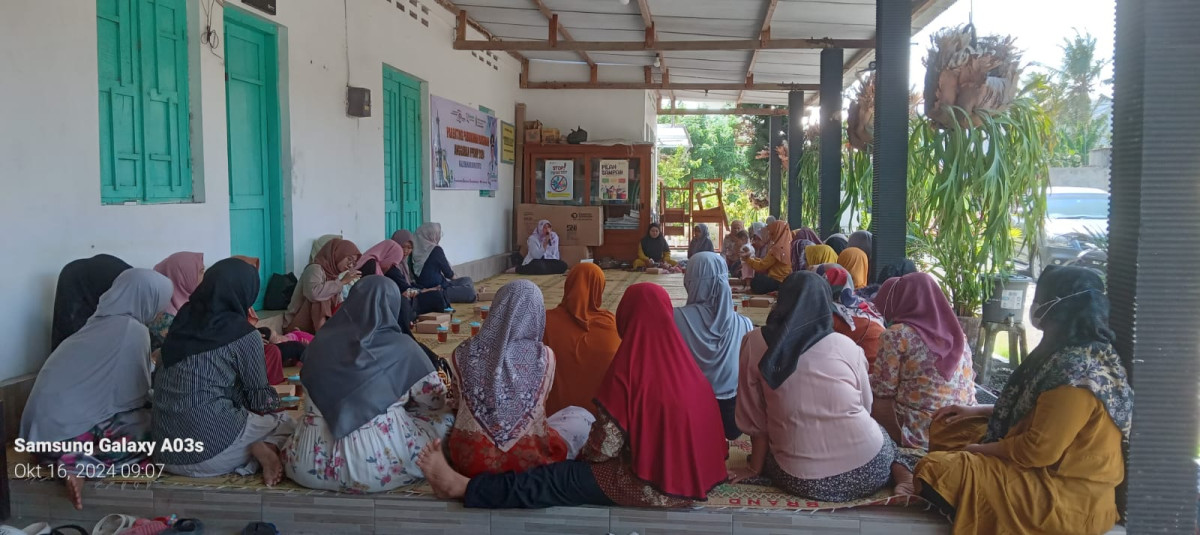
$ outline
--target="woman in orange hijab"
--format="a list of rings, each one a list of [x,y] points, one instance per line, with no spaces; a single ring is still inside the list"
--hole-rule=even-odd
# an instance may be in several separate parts
[[[765,230],[767,242],[764,248],[765,253],[762,258],[754,258],[749,255],[744,255],[742,261],[757,271],[751,283],[751,291],[756,294],[765,294],[778,290],[783,280],[792,273],[790,250],[792,239],[792,233],[787,222],[778,220],[771,223]]]
[[[546,402],[546,412],[551,414],[570,406],[582,407],[595,414],[593,399],[621,342],[616,326],[615,315],[600,308],[606,282],[602,270],[594,263],[581,263],[571,268],[567,276],[563,298],[559,306],[547,312],[544,343],[553,350],[557,360],[557,370],[555,380]]]
[[[848,247],[839,254],[837,259],[837,263],[846,269],[850,274],[854,283],[854,291],[866,287],[869,274],[869,261],[866,252],[856,247]]]

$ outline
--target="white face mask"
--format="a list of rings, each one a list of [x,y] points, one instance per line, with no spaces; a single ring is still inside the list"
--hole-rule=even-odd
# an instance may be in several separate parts
[[[1066,299],[1081,295],[1094,291],[1093,289],[1089,289],[1064,296],[1055,298],[1051,301],[1034,306],[1030,314],[1030,318],[1032,326],[1037,329],[1042,330],[1041,321],[1055,305]]]

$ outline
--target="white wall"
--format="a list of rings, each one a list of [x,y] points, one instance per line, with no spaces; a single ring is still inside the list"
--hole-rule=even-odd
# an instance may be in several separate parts
[[[564,136],[572,129],[580,127],[588,131],[589,140],[619,139],[631,142],[651,141],[645,135],[647,90],[559,90],[529,89],[524,91],[522,97],[527,105],[526,120],[540,120],[545,127],[558,128]],[[530,80],[535,81],[586,81],[588,77],[587,66],[580,65],[533,62],[530,69]],[[600,77],[607,81],[625,81],[619,70],[600,68]],[[637,81],[641,81],[640,69]]]
[[[0,355],[0,381],[37,370],[47,353],[55,278],[65,262],[103,252],[115,254],[135,266],[150,267],[175,250],[203,251],[209,264],[230,254],[223,51],[210,52],[197,38],[205,23],[200,1],[188,0],[193,172],[198,203],[148,206],[104,206],[100,205],[95,2],[72,0],[6,0],[0,4],[0,185],[0,228],[4,228],[0,258],[0,294],[6,297],[0,312],[0,339],[7,341]],[[426,0],[428,27],[398,9],[391,2],[352,0],[349,21],[342,16],[343,2],[324,0],[290,0],[280,3],[277,17],[262,17],[281,25],[281,85],[283,89],[285,214],[288,261],[295,270],[306,260],[312,239],[323,233],[341,233],[364,249],[383,238],[382,66],[383,62],[427,82],[429,92],[467,104],[492,108],[502,120],[513,121],[519,66],[511,57],[500,55],[498,71],[475,59],[470,52],[452,50],[453,16],[430,0]],[[430,192],[426,164],[427,217],[442,224],[448,238],[443,244],[452,263],[461,263],[505,252],[510,241],[512,165],[501,165],[500,188],[495,198],[480,198],[477,191]],[[374,117],[359,120],[345,115],[346,56],[344,22],[349,23],[351,84],[371,88]],[[223,36],[219,2],[212,26]]]

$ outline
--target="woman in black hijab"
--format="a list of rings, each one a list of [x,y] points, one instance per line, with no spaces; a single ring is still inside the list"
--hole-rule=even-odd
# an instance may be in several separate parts
[[[272,486],[280,481],[283,472],[278,450],[292,433],[293,423],[279,408],[279,398],[268,382],[261,334],[247,321],[246,312],[253,304],[259,291],[259,277],[256,269],[244,260],[230,258],[218,262],[206,271],[204,278],[172,323],[161,351],[163,366],[155,375],[153,405],[153,433],[156,441],[171,440],[202,442],[204,447],[156,452],[155,458],[168,472],[191,477],[215,477],[234,472],[243,475],[255,474],[261,464],[265,484]]]
[[[1114,491],[1124,478],[1124,457],[1130,432],[1133,393],[1120,359],[1113,347],[1114,334],[1108,327],[1109,306],[1100,277],[1086,268],[1053,266],[1046,268],[1038,282],[1030,313],[1033,326],[1045,332],[1039,344],[1014,372],[995,405],[945,407],[934,414],[930,432],[931,453],[917,465],[918,493],[955,518],[955,533],[1105,533],[1119,518]]]
[[[110,289],[116,277],[132,267],[115,256],[100,254],[91,258],[75,260],[67,264],[61,271],[57,283],[53,313],[51,352],[65,339],[79,330],[95,312],[101,295]]]
[[[639,242],[638,259],[634,261],[632,268],[637,269],[664,266],[674,266],[678,263],[671,258],[669,245],[658,223],[651,223],[648,227],[646,235]]]
[[[895,443],[870,415],[872,398],[867,362],[862,350],[849,338],[833,331],[832,291],[825,278],[809,270],[790,274],[781,285],[778,302],[769,314],[766,325],[748,334],[742,343],[736,416],[738,427],[751,436],[752,453],[748,467],[730,470],[731,482],[762,474],[790,493],[810,499],[841,502],[864,498],[882,489],[894,476],[899,483],[911,486],[911,473],[906,462],[898,461]]]
[[[447,435],[454,422],[454,414],[447,404],[448,391],[419,344],[402,330],[394,319],[401,308],[401,291],[386,277],[371,274],[357,282],[336,314],[324,325],[307,349],[301,379],[310,399],[305,416],[288,445],[285,469],[290,478],[308,488],[349,492],[383,492],[414,483],[424,476],[415,462],[424,445]],[[336,456],[344,462],[328,468],[325,463]]]
[[[889,264],[882,266],[876,278],[876,282],[868,285],[856,291],[856,296],[873,302],[880,290],[883,283],[892,278],[898,278],[911,273],[918,272],[914,262],[910,259],[905,258]]]

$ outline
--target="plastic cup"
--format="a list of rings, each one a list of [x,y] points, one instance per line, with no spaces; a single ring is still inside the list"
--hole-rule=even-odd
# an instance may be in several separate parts
[[[471,331],[471,336],[475,336],[478,335],[480,328],[480,323],[478,322],[472,322],[469,324]]]
[[[448,338],[448,328],[444,327],[438,327],[437,332],[437,337],[439,342],[443,343],[447,342]]]
[[[460,319],[454,319],[451,324],[451,332],[455,334],[459,334],[461,330],[461,323],[462,323]]]
[[[490,306],[486,305],[484,305],[480,307],[480,317],[485,320],[487,319],[490,311]]]
[[[742,307],[748,307],[751,299],[749,295],[742,295],[741,299],[741,303]]]

